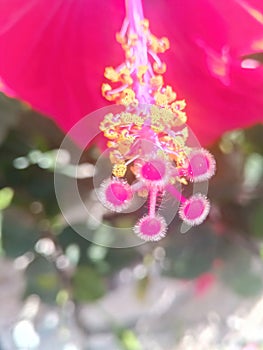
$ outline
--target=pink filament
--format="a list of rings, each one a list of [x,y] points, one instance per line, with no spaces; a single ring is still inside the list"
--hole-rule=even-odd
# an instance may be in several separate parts
[[[149,208],[149,215],[152,219],[155,215],[156,205],[157,199],[158,189],[155,187],[150,190]]]
[[[144,77],[145,85],[140,84],[136,76],[138,72],[139,67],[143,66],[147,66],[151,69],[151,65],[149,64],[147,48],[147,39],[141,25],[144,18],[143,10],[141,0],[126,0],[126,8],[127,18],[129,22],[129,30],[131,34],[135,34],[139,37],[133,48],[132,56],[135,57],[135,63],[134,61],[135,70],[133,74],[134,81],[133,88],[136,94],[136,97],[140,103],[145,104],[152,104],[153,100],[149,92],[149,85],[148,83],[151,77],[150,74],[150,69],[145,73]]]
[[[165,188],[166,190],[178,200],[178,202],[184,203],[187,199],[182,195],[180,191],[175,188],[175,187],[171,185],[167,185]]]

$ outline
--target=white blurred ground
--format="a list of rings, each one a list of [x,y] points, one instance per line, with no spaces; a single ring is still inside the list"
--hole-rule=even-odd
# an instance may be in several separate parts
[[[117,325],[133,329],[141,344],[141,350],[254,350],[263,349],[255,344],[263,344],[263,297],[251,298],[241,298],[217,280],[204,294],[196,296],[193,282],[184,283],[173,279],[155,276],[152,280],[144,299],[138,299],[136,287],[134,280],[128,280],[119,284],[97,303],[82,305],[76,310],[74,305],[70,302],[62,309],[42,304],[37,296],[32,296],[25,301],[21,299],[25,285],[23,275],[23,271],[18,269],[14,262],[2,259],[0,265],[0,350],[122,350],[116,337],[112,332],[112,327]]]

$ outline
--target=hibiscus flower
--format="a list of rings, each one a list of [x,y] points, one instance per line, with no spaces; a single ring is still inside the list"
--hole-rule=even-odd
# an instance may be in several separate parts
[[[103,76],[105,67],[109,65],[116,66],[123,61],[123,52],[115,40],[115,35],[119,30],[125,15],[124,0],[101,1],[93,0],[1,0],[0,5],[0,87],[2,91],[26,101],[36,109],[49,116],[66,132],[82,117],[95,110],[108,104],[101,96],[101,85],[105,80]],[[167,64],[166,83],[172,86],[180,98],[185,98],[187,102],[188,125],[192,128],[201,143],[206,144],[214,141],[225,131],[240,127],[244,127],[263,120],[263,66],[248,58],[254,53],[263,52],[263,2],[259,0],[187,0],[181,1],[169,0],[151,1],[143,1],[145,17],[149,19],[152,33],[159,37],[168,36],[171,48],[161,58]],[[82,132],[88,133],[89,129]]]

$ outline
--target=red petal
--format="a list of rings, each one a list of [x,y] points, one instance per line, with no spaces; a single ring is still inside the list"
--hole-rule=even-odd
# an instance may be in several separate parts
[[[116,66],[123,61],[123,54],[115,39],[115,33],[120,29],[124,16],[124,1],[70,0],[1,0],[0,5],[0,76],[7,87],[15,92],[17,96],[29,102],[35,108],[49,115],[67,132],[78,120],[88,113],[107,104],[101,96],[100,90],[105,66],[110,65]],[[167,36],[171,41],[171,50],[161,57],[167,62],[166,82],[173,86],[180,98],[186,98],[189,124],[202,143],[212,142],[226,130],[249,125],[262,120],[263,100],[263,66],[253,69],[245,69],[241,67],[241,56],[263,50],[263,2],[259,0],[231,0],[225,1],[195,0],[176,1],[172,0],[156,1],[148,0],[144,2],[145,16],[149,18],[152,32],[158,36]],[[82,132],[88,133],[89,129]]]

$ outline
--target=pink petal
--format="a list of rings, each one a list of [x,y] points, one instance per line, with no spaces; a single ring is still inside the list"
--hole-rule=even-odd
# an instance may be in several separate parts
[[[120,29],[124,16],[124,0],[105,1],[89,0],[2,0],[0,4],[0,76],[5,86],[0,89],[15,94],[20,98],[27,101],[35,108],[51,116],[63,130],[67,131],[81,118],[92,111],[107,104],[101,96],[100,90],[105,66],[110,65],[115,66],[123,61],[123,54],[119,46],[115,41],[115,33]],[[150,19],[151,31],[158,36],[167,36],[171,43],[171,48],[162,58],[167,64],[166,82],[174,87],[179,97],[186,99],[189,125],[203,144],[212,142],[225,131],[263,121],[263,65],[250,69],[241,66],[241,57],[256,52],[263,51],[263,2],[259,0],[230,0],[226,1],[204,0],[187,0],[183,1],[166,0],[160,1],[144,0],[145,16]],[[90,130],[82,130],[85,136]],[[78,140],[84,137],[80,134]]]
[[[74,123],[88,113],[107,104],[101,96],[101,84],[103,80],[104,67],[110,61],[117,64],[118,58],[122,53],[120,48],[115,41],[115,34],[120,28],[124,14],[124,9],[121,1],[110,2],[78,0],[27,0],[5,0],[0,2],[0,75],[3,81],[10,89],[14,90],[17,96],[29,102],[35,108],[51,116],[66,131],[73,127]],[[116,19],[115,10],[116,5],[119,10]]]

